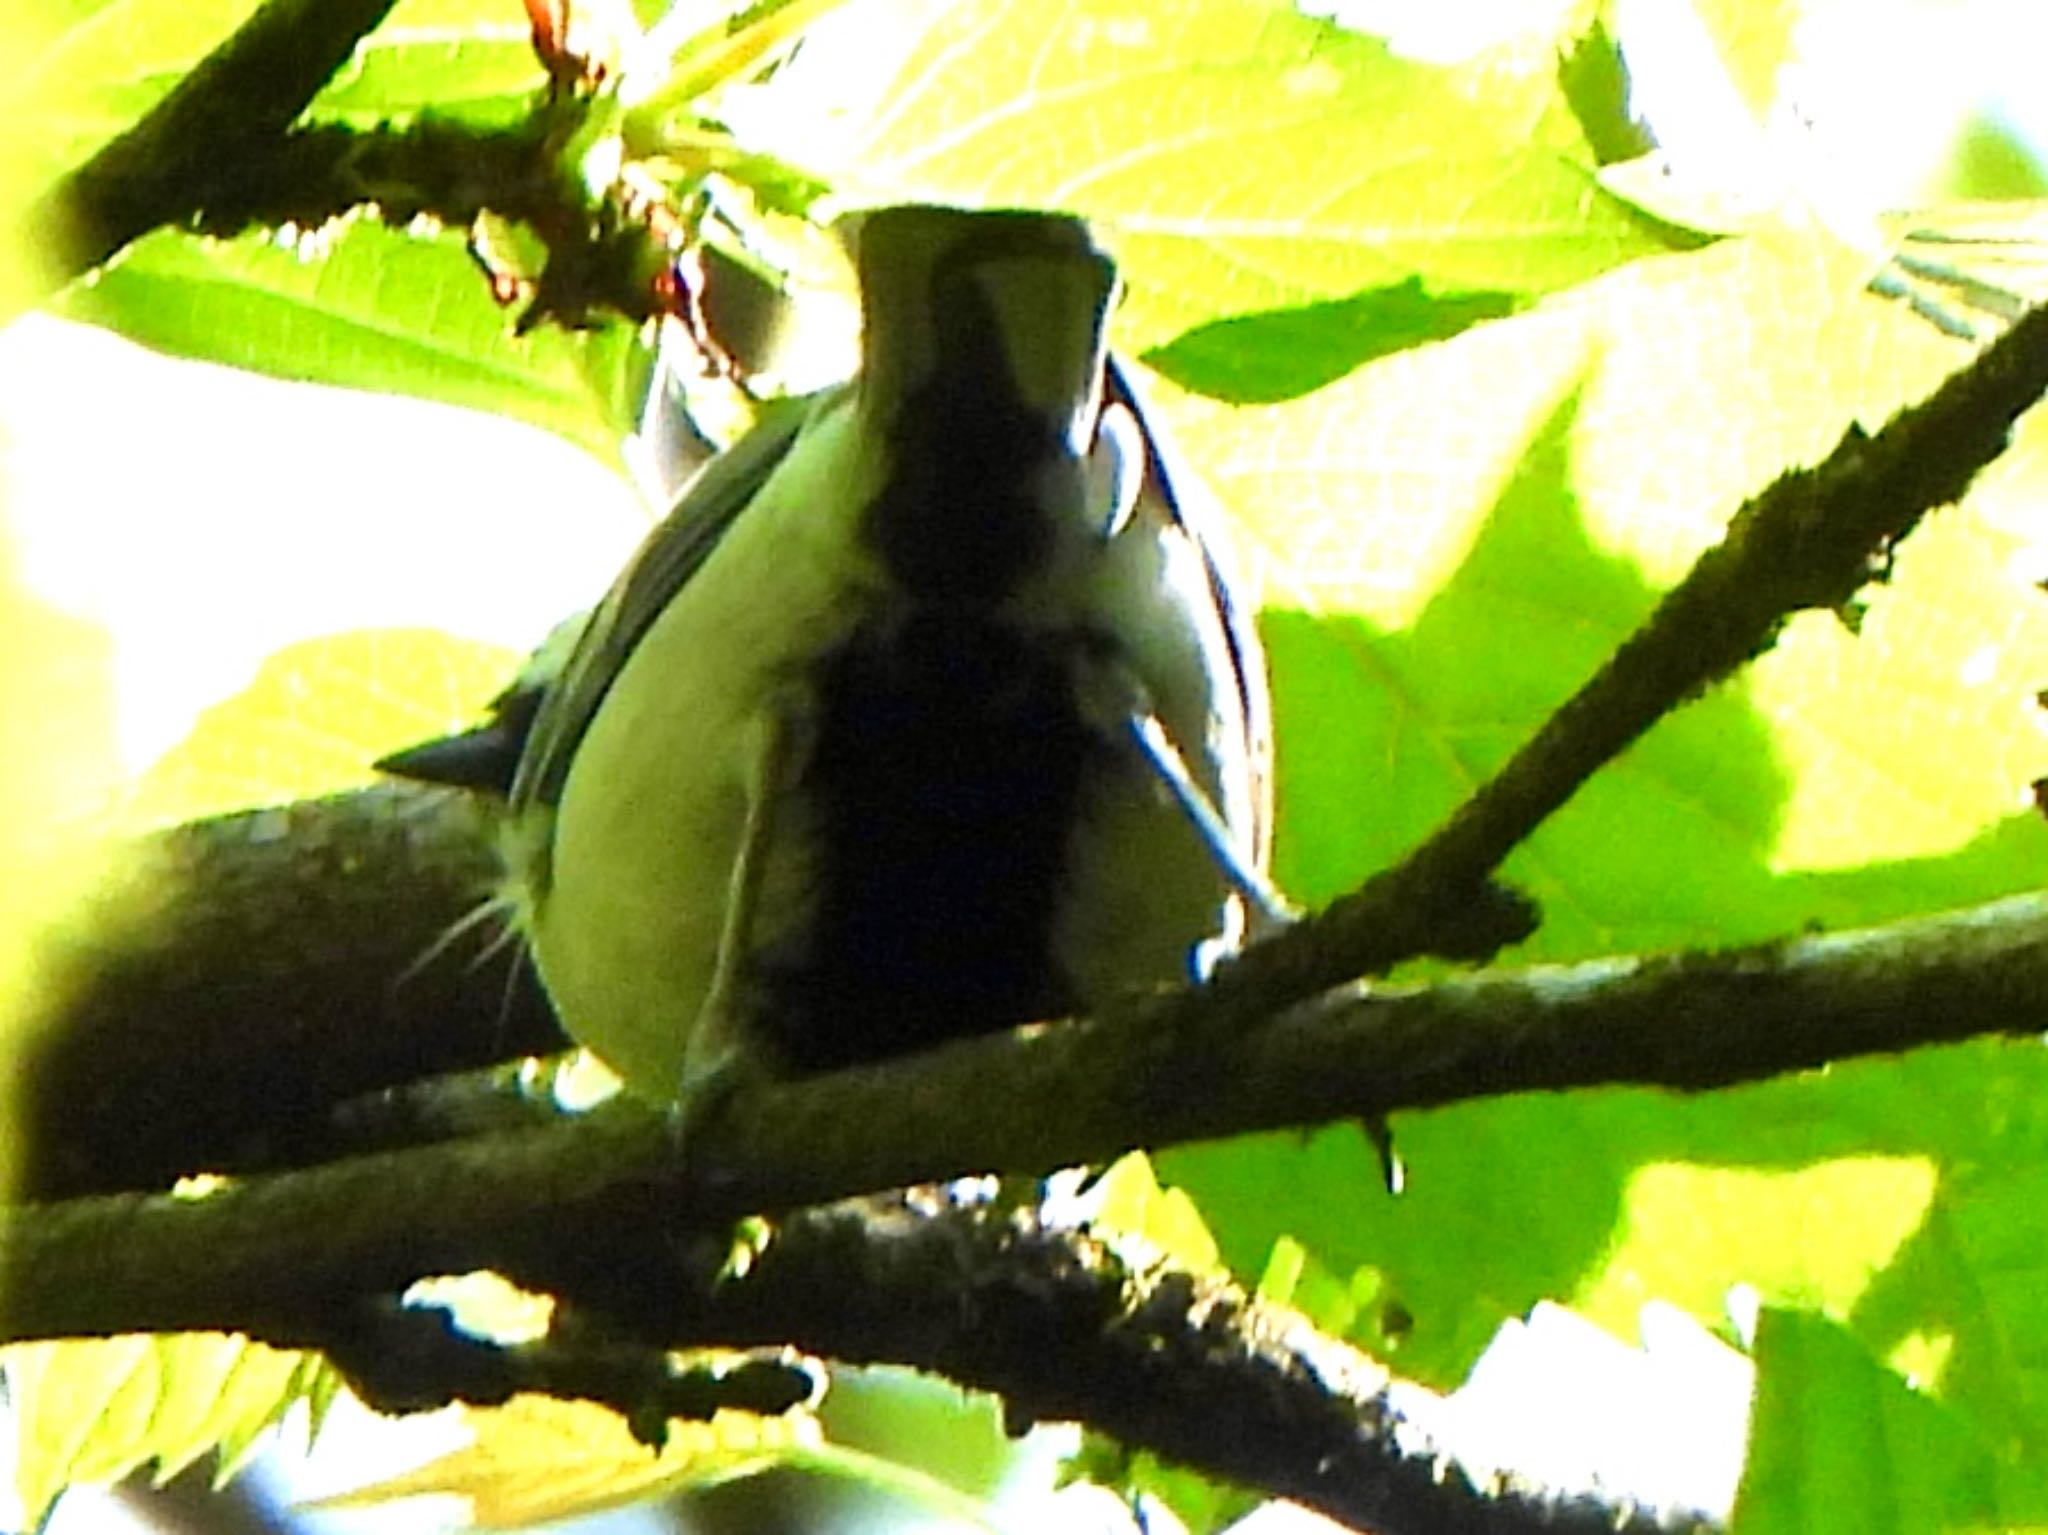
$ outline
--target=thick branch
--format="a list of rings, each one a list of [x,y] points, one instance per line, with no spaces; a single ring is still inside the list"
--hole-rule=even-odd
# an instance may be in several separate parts
[[[2040,998],[2048,995],[2048,896],[2027,896],[1940,917],[1744,950],[1480,973],[1436,986],[1354,990],[1311,1003],[1270,1026],[1223,1039],[1209,1032],[1200,993],[1097,1020],[960,1044],[912,1062],[863,1068],[775,1090],[772,1105],[740,1102],[703,1151],[721,1166],[697,1197],[731,1212],[806,1204],[861,1190],[986,1171],[1033,1172],[1110,1159],[1122,1151],[1430,1106],[1509,1092],[1629,1084],[1693,1091],[1773,1076],[1835,1060],[1990,1033],[2032,1034],[2041,1028]]]
[[[1319,1335],[1292,1311],[1253,1299],[1227,1282],[1167,1268],[1135,1269],[1086,1234],[1043,1225],[1033,1212],[973,1208],[923,1216],[862,1205],[818,1209],[784,1225],[743,1284],[663,1294],[649,1317],[664,1335],[788,1341],[841,1360],[907,1364],[1002,1394],[1013,1421],[1081,1419],[1125,1442],[1304,1503],[1359,1529],[1432,1532],[1615,1531],[1685,1528],[1508,1483],[1477,1486],[1401,1420],[1386,1400],[1387,1371],[1354,1349]]]
[[[795,1206],[933,1178],[1101,1161],[1125,1149],[1534,1089],[1636,1083],[1690,1090],[1756,1079],[1856,1054],[2040,1026],[2033,999],[2048,992],[2047,916],[2034,898],[1969,912],[1742,951],[1479,973],[1431,987],[1344,991],[1301,1005],[1280,1025],[1217,1032],[1204,991],[1138,1001],[1102,1019],[964,1043],[932,1055],[776,1087],[742,1098],[703,1149],[728,1171],[693,1194],[716,1216]],[[124,893],[86,921],[52,1028],[24,1066],[32,1197],[166,1184],[181,1172],[273,1168],[365,1143],[330,1111],[359,1095],[557,1045],[560,1038],[530,989],[507,1012],[506,957],[482,966],[460,952],[411,968],[487,885],[491,863],[480,824],[457,798],[393,787],[182,828],[155,847]],[[1269,1018],[1295,1000],[1283,993],[1262,999]]]
[[[1335,996],[1263,1031],[1191,1050],[1174,1007],[963,1042],[926,1056],[737,1093],[722,1116],[697,1128],[682,1166],[663,1122],[625,1105],[550,1129],[355,1158],[316,1170],[249,1179],[201,1200],[118,1195],[14,1213],[0,1230],[6,1338],[223,1327],[258,1330],[294,1297],[390,1293],[423,1274],[524,1266],[558,1250],[604,1251],[607,1270],[634,1286],[654,1212],[678,1208],[709,1229],[738,1214],[811,1205],[859,1192],[994,1170],[1025,1172],[1106,1160],[1125,1149],[1448,1102],[1502,1091],[1637,1083],[1692,1091],[1855,1055],[1992,1032],[2037,1033],[2048,984],[2048,896],[2026,896],[1936,918],[1728,953],[1483,973],[1447,985]]]
[[[293,1346],[360,1348],[362,1304],[431,1274],[491,1267],[619,1319],[660,1344],[790,1342],[837,1358],[905,1363],[998,1391],[1023,1415],[1077,1417],[1135,1443],[1386,1530],[1602,1528],[1613,1510],[1551,1507],[1517,1489],[1440,1487],[1432,1458],[1397,1441],[1375,1370],[1303,1329],[1272,1332],[1237,1294],[1176,1275],[1141,1279],[1095,1268],[1084,1239],[989,1222],[872,1228],[829,1209],[787,1221],[744,1283],[715,1283],[726,1216],[992,1167],[1031,1169],[1105,1158],[1119,1148],[1438,1102],[1490,1091],[1623,1080],[1697,1089],[1868,1050],[1997,1030],[2034,1032],[2048,983],[2048,896],[2029,896],[1939,918],[1731,953],[1477,974],[1452,984],[1330,996],[1267,1029],[1193,1049],[1186,1003],[960,1044],[929,1056],[746,1093],[697,1133],[681,1166],[668,1125],[627,1105],[548,1129],[386,1153],[234,1184],[202,1199],[119,1195],[15,1212],[0,1223],[5,1337],[228,1328]],[[526,1367],[465,1355],[457,1386],[489,1394]],[[609,1367],[592,1388],[615,1393],[623,1376]]]
[[[338,1102],[430,1077],[564,1047],[551,1015],[509,943],[491,925],[446,938],[492,890],[498,871],[483,815],[463,796],[389,787],[192,823],[130,847],[98,901],[70,918],[46,955],[45,1021],[16,1059],[11,1106],[24,1160],[17,1197],[48,1198],[127,1187],[164,1187],[183,1173],[312,1162],[335,1151],[327,1111]]]
[[[546,1135],[508,1153],[478,1188],[508,1223],[489,1233],[470,1210],[426,1235],[432,1256],[393,1261],[404,1242],[370,1243],[359,1218],[330,1236],[344,1246],[382,1247],[381,1278],[453,1260],[493,1263],[516,1280],[598,1307],[633,1334],[661,1347],[791,1345],[844,1361],[906,1364],[1002,1394],[1016,1420],[1077,1419],[1167,1456],[1308,1503],[1359,1527],[1385,1531],[1648,1530],[1664,1526],[1516,1483],[1473,1484],[1388,1407],[1386,1370],[1285,1310],[1251,1300],[1227,1282],[1163,1268],[1135,1270],[1086,1233],[1043,1226],[1034,1213],[979,1206],[935,1213],[865,1201],[806,1212],[783,1223],[740,1282],[717,1278],[716,1244],[675,1223],[675,1191],[623,1180],[602,1199],[562,1166],[600,1162]],[[326,1285],[341,1282],[333,1265],[315,1280],[262,1272],[278,1232],[246,1224],[270,1199],[254,1186],[194,1202],[98,1200],[13,1217],[0,1231],[14,1292],[9,1316],[57,1276],[45,1261],[71,1238],[39,1243],[36,1228],[114,1219],[119,1247],[99,1249],[91,1284],[161,1305],[150,1326],[236,1326],[283,1345],[324,1347],[373,1365],[372,1389],[396,1377],[399,1401],[421,1406],[446,1394],[484,1398],[551,1365],[450,1343],[432,1318],[417,1318],[394,1353],[388,1325],[363,1332],[361,1304]],[[155,1264],[164,1223],[214,1228],[215,1260],[193,1283],[167,1277]],[[633,1410],[635,1383],[617,1355],[610,1366],[578,1374],[576,1389]],[[667,1140],[644,1123],[578,1127],[630,1161]],[[398,1220],[417,1228],[435,1217],[412,1203],[419,1158],[481,1175],[483,1158],[415,1152]],[[357,1170],[328,1213],[360,1212],[364,1183],[388,1184],[397,1164],[378,1157]],[[521,1209],[495,1204],[500,1176],[537,1180]],[[319,1240],[303,1210],[292,1215],[288,1244],[305,1252]],[[436,1176],[417,1196],[423,1204],[457,1194]],[[341,1173],[332,1169],[276,1181],[306,1185]],[[407,1398],[440,1364],[440,1389]],[[121,1273],[109,1276],[108,1251],[121,1252]]]

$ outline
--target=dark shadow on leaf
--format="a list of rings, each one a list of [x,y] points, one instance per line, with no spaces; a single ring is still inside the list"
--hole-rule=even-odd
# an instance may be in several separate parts
[[[1143,354],[1142,360],[1184,389],[1234,403],[1274,403],[1308,395],[1378,357],[1453,336],[1475,324],[1512,313],[1515,297],[1495,291],[1429,295],[1418,278],[1412,279],[1338,299],[1232,317],[1200,325]]]

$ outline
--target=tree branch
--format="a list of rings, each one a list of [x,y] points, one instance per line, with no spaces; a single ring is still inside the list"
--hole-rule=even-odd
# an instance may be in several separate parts
[[[1682,1519],[1667,1523],[1517,1483],[1474,1483],[1388,1405],[1386,1369],[1347,1346],[1317,1334],[1298,1314],[1251,1297],[1221,1279],[1158,1266],[1138,1268],[1086,1234],[1045,1225],[1034,1212],[975,1207],[929,1215],[860,1203],[810,1211],[782,1227],[744,1283],[656,1297],[650,1319],[668,1333],[765,1341],[773,1336],[842,1360],[907,1364],[1002,1394],[1013,1422],[1079,1419],[1131,1444],[1306,1504],[1357,1528],[1390,1532],[1640,1531],[1701,1527]]]
[[[16,1197],[47,1199],[120,1188],[163,1187],[185,1173],[310,1163],[338,1149],[328,1111],[341,1102],[427,1078],[563,1048],[567,1044],[513,947],[489,925],[449,938],[495,886],[498,872],[485,811],[465,797],[393,786],[192,823],[130,846],[93,904],[69,917],[44,954],[44,1020],[21,1031],[10,1105],[23,1157]]]
[[[723,1349],[717,1362],[649,1347],[643,1339],[624,1341],[602,1336],[550,1336],[529,1342],[500,1345],[465,1334],[448,1313],[435,1304],[411,1305],[380,1298],[320,1327],[320,1351],[345,1377],[358,1398],[379,1412],[396,1415],[437,1409],[453,1402],[495,1407],[522,1393],[599,1402],[646,1429],[646,1437],[657,1442],[672,1418],[707,1420],[723,1409],[775,1416],[808,1403],[820,1393],[820,1380],[778,1342],[763,1356],[736,1358]]]
[[[1426,987],[1352,988],[1309,1000],[1272,1025],[1217,1032],[1206,988],[1136,1000],[1097,1019],[958,1043],[937,1053],[744,1093],[701,1143],[705,1161],[723,1170],[688,1191],[707,1221],[987,1170],[1035,1172],[1198,1138],[1440,1104],[1493,1093],[1630,1083],[1699,1090],[1876,1052],[2040,1026],[2036,998],[2048,993],[2048,914],[2037,896],[1970,911],[1735,951],[1485,971]],[[23,1068],[32,1198],[119,1187],[162,1187],[181,1173],[276,1168],[396,1139],[387,1122],[366,1139],[359,1099],[434,1072],[467,1069],[561,1043],[536,995],[507,1017],[502,969],[448,954],[392,984],[474,900],[490,863],[478,818],[447,794],[388,788],[181,828],[162,841],[101,913],[78,925],[94,944],[74,948],[57,1018]],[[504,1121],[485,1100],[421,1138]],[[544,1105],[512,1104],[513,1121],[549,1112]],[[227,1084],[213,1095],[190,1093],[193,1079]],[[1265,1002],[1270,1018],[1294,1001],[1282,993]]]
[[[539,97],[528,116],[507,129],[481,129],[424,114],[401,126],[293,125],[359,41],[383,20],[394,0],[271,0],[188,74],[143,120],[50,188],[32,214],[31,227],[51,232],[51,269],[60,282],[92,270],[153,229],[173,226],[229,236],[250,227],[318,226],[365,208],[401,229],[424,213],[460,230],[487,211],[529,225],[549,253],[519,328],[550,319],[581,326],[602,308],[636,321],[678,310],[668,270],[680,233],[670,209],[619,192],[591,199],[556,161],[590,104],[589,97],[568,91]]]
[[[536,1376],[561,1376],[561,1354],[537,1360],[449,1342],[437,1317],[414,1318],[394,1359],[390,1326],[364,1330],[357,1281],[394,1282],[410,1271],[489,1264],[519,1282],[593,1306],[632,1335],[660,1348],[794,1346],[848,1362],[904,1364],[1002,1394],[1015,1419],[1080,1419],[1141,1447],[1306,1503],[1362,1529],[1493,1532],[1686,1529],[1516,1482],[1469,1479],[1388,1405],[1388,1372],[1284,1309],[1250,1299],[1226,1281],[1165,1268],[1136,1269],[1086,1233],[1044,1226],[1034,1212],[977,1206],[934,1213],[864,1201],[810,1210],[783,1222],[742,1280],[721,1280],[715,1252],[676,1186],[621,1178],[605,1198],[565,1163],[592,1170],[604,1159],[562,1154],[570,1137],[651,1166],[667,1135],[640,1116],[543,1135],[520,1147],[445,1149],[290,1176],[192,1201],[125,1196],[13,1214],[0,1223],[11,1322],[39,1306],[67,1332],[93,1331],[79,1285],[99,1290],[123,1327],[237,1329],[285,1346],[321,1348],[369,1365],[372,1396],[416,1407],[452,1397],[487,1399]],[[571,1390],[633,1409],[672,1404],[672,1386],[624,1371],[618,1357],[573,1365]],[[409,1185],[390,1230],[374,1238],[361,1219],[365,1186],[389,1187],[402,1166]],[[158,1268],[180,1230],[213,1248],[213,1263],[187,1248],[177,1276]],[[330,1233],[349,1258],[319,1257],[322,1211],[347,1223]],[[479,1207],[446,1206],[465,1170],[485,1197]],[[281,1239],[317,1268],[292,1274],[273,1263]],[[505,1183],[538,1179],[532,1199],[501,1204]],[[281,1222],[293,1185],[324,1190]],[[411,1184],[429,1163],[444,1163],[415,1196]]]
[[[269,161],[277,142],[368,32],[384,19],[394,0],[270,0],[183,79],[140,123],[108,145],[50,192],[32,226],[57,232],[56,260],[67,277],[88,271],[152,228],[185,222],[219,199],[244,192],[252,169]]]
[[[693,1229],[717,1231],[740,1214],[794,1209],[855,1193],[995,1170],[1029,1172],[1106,1160],[1126,1149],[1431,1105],[1505,1091],[1634,1083],[1694,1091],[1865,1053],[1989,1033],[2034,1034],[2048,987],[2048,896],[2032,895],[1933,918],[1747,950],[1486,973],[1431,987],[1354,992],[1324,1000],[1256,1033],[1193,1052],[1170,1007],[958,1043],[925,1056],[737,1092],[719,1117],[693,1129],[689,1156],[680,1160],[662,1118],[626,1103],[550,1128],[359,1157],[316,1169],[236,1181],[203,1199],[115,1195],[14,1212],[0,1228],[6,1338],[223,1327],[261,1332],[288,1297],[395,1293],[420,1276],[489,1266],[516,1272],[563,1250],[596,1250],[627,1290],[641,1282],[632,1253],[681,1210]]]
[[[1920,403],[1899,413],[1874,437],[1855,424],[1820,466],[1788,471],[1740,510],[1720,544],[1707,551],[1635,634],[1502,768],[1411,854],[1280,941],[1251,951],[1221,971],[1214,993],[1221,1024],[1237,1023],[1276,990],[1299,997],[1428,952],[1455,958],[1481,957],[1533,930],[1533,917],[1487,881],[1514,848],[1661,718],[1770,648],[1789,616],[1802,609],[1845,609],[1864,585],[1886,577],[1891,551],[1929,511],[1959,499],[1975,475],[2004,451],[2014,422],[2048,387],[2048,306],[2029,312]]]

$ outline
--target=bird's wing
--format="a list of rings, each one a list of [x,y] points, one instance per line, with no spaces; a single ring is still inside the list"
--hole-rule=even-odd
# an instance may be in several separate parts
[[[1221,505],[1151,420],[1150,409],[1128,368],[1111,352],[1106,369],[1106,400],[1124,406],[1137,422],[1145,444],[1145,486],[1198,547],[1207,572],[1212,599],[1224,629],[1245,724],[1247,761],[1253,777],[1254,823],[1249,829],[1250,852],[1262,868],[1270,852],[1273,817],[1273,727],[1269,688],[1261,650],[1229,550]]]
[[[512,788],[513,806],[556,803],[577,747],[624,661],[681,587],[693,577],[784,458],[812,412],[828,402],[831,393],[792,398],[767,407],[757,425],[728,450],[712,459],[686,488],[590,618],[559,676],[552,681],[532,725]]]

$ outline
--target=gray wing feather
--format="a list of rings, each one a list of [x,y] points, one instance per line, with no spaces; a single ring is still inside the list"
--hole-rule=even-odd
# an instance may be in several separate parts
[[[1164,436],[1154,429],[1147,404],[1128,370],[1113,352],[1107,359],[1106,398],[1130,410],[1145,440],[1145,480],[1198,548],[1208,574],[1212,599],[1223,625],[1245,720],[1247,758],[1254,777],[1255,824],[1250,828],[1251,851],[1261,867],[1269,854],[1272,833],[1273,733],[1270,694],[1250,611],[1245,608],[1222,524],[1222,509]]]
[[[729,450],[713,458],[688,486],[590,618],[559,678],[551,685],[530,734],[512,786],[512,807],[556,804],[578,745],[624,662],[678,590],[691,579],[785,457],[801,429],[826,394],[785,399],[767,408],[758,423]]]

